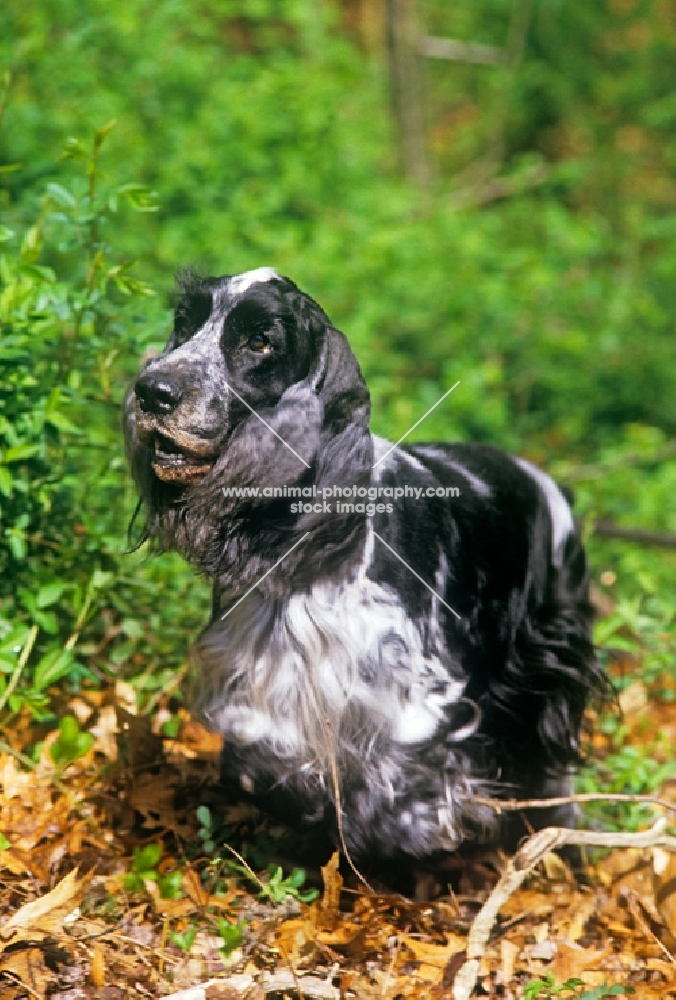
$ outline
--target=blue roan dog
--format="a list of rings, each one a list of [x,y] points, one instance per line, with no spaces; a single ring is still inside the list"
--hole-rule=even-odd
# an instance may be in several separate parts
[[[335,836],[337,783],[346,845],[354,857],[419,857],[455,849],[466,839],[497,842],[506,834],[493,810],[476,800],[489,795],[540,797],[567,793],[578,750],[584,705],[605,686],[590,640],[591,617],[585,559],[567,502],[555,483],[531,464],[484,445],[429,444],[394,447],[369,431],[369,393],[348,342],[311,298],[268,267],[235,276],[183,278],[173,331],[164,352],[145,366],[126,395],[125,430],[130,465],[147,513],[145,536],[181,554],[214,581],[212,620],[194,646],[199,712],[225,739],[222,776],[263,808],[288,821],[325,825]],[[533,824],[571,820],[571,809],[532,813]],[[289,486],[315,493],[321,502],[291,503]],[[347,488],[342,502],[321,500],[335,487]],[[359,491],[377,500],[371,506],[344,498]]]

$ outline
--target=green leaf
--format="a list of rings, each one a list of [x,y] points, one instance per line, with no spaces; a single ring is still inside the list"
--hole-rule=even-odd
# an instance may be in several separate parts
[[[36,444],[23,444],[9,448],[2,453],[2,461],[6,464],[17,461],[21,461],[34,456],[40,452],[40,445]]]
[[[45,415],[45,422],[58,429],[65,432],[76,435],[85,435],[87,430],[79,427],[63,414],[57,411],[53,411]]]
[[[45,608],[56,602],[60,598],[67,586],[66,582],[60,581],[56,581],[41,587],[36,596],[36,604],[38,608]]]
[[[135,848],[132,864],[132,871],[138,873],[143,873],[154,872],[154,878],[158,878],[155,870],[162,856],[163,852],[162,844],[158,843],[151,843],[139,848]]]
[[[204,805],[200,805],[196,811],[196,815],[199,822],[204,829],[210,831],[213,829],[213,822],[211,813],[208,807]]]
[[[73,651],[66,649],[53,649],[44,655],[35,668],[33,679],[33,685],[37,691],[42,691],[68,674],[73,664]]]
[[[60,768],[64,768],[69,764],[85,755],[94,744],[94,737],[90,733],[81,731],[77,719],[73,716],[65,716],[59,722],[59,737],[50,748],[50,756]]]
[[[77,204],[76,200],[70,192],[60,185],[52,182],[47,184],[47,191],[54,201],[62,207],[69,208],[75,208]]]
[[[177,899],[182,898],[183,894],[182,883],[182,873],[177,870],[159,876],[157,880],[160,891],[161,897],[165,899]]]
[[[12,847],[10,841],[6,838],[2,832],[0,832],[0,851],[5,850]]]
[[[224,943],[220,950],[224,956],[230,955],[234,949],[238,947],[243,941],[243,930],[246,924],[231,924],[222,917],[214,917],[215,921],[218,928],[218,932]]]
[[[193,924],[188,927],[183,933],[175,932],[171,932],[169,936],[171,942],[177,946],[183,952],[189,952],[194,942],[198,929],[197,925]]]

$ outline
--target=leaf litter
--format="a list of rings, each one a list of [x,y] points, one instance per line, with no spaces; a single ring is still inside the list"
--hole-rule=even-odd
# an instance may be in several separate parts
[[[289,893],[281,904],[261,890],[280,866],[285,874],[307,856],[302,840],[242,802],[225,802],[217,784],[220,741],[179,709],[179,734],[171,739],[161,735],[162,723],[173,715],[161,699],[150,716],[138,715],[126,684],[87,692],[62,703],[62,715],[73,716],[79,756],[65,765],[63,752],[53,752],[60,731],[46,732],[30,768],[25,759],[36,739],[35,728],[25,715],[10,718],[0,753],[0,889],[0,1000],[89,1000],[176,996],[191,1000],[299,1000],[305,998],[396,1000],[452,998],[454,977],[465,961],[468,931],[506,863],[499,853],[489,851],[449,861],[447,872],[435,872],[439,891],[430,902],[417,902],[384,889],[370,893],[355,880],[344,882],[338,854],[328,851],[307,878],[321,890],[316,900],[307,903],[292,878],[274,877]],[[649,1000],[676,995],[676,856],[658,849],[611,851],[588,867],[586,881],[576,881],[564,862],[550,854],[503,906],[481,959],[475,995],[517,1000],[528,982],[581,980],[591,996],[602,996],[611,985]],[[627,710],[627,732],[651,732],[650,713],[666,728],[676,728],[676,705],[635,696]],[[217,822],[220,841],[205,852],[205,815]],[[666,783],[660,796],[676,804],[676,786]],[[79,741],[78,728],[94,739]]]

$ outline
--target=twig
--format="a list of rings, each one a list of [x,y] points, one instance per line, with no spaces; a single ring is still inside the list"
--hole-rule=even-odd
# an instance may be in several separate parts
[[[497,46],[475,43],[464,42],[449,38],[424,35],[418,40],[418,50],[424,57],[487,65],[503,64],[507,60],[506,50]]]
[[[676,549],[676,534],[629,528],[624,528],[605,518],[599,518],[593,526],[593,533],[599,536],[635,542],[639,544]]]
[[[26,665],[39,631],[39,626],[36,624],[31,628],[15,669],[5,690],[0,700],[0,712],[4,708],[8,700],[15,689]]]
[[[393,948],[391,948],[391,956],[389,965],[383,983],[381,993],[381,998],[385,998],[390,987],[397,958],[401,947],[403,936],[407,934],[410,928],[408,925],[402,934],[396,935],[395,943]]]
[[[541,185],[547,181],[551,170],[546,163],[537,163],[522,172],[508,177],[495,177],[486,179],[483,183],[468,186],[457,191],[450,199],[452,205],[457,208],[476,207],[495,201],[521,194],[530,189]]]
[[[234,993],[243,997],[250,995],[254,987],[258,987],[256,994],[262,996],[284,994],[298,989],[299,983],[305,997],[314,1000],[339,1000],[340,990],[331,983],[331,978],[325,979],[310,975],[304,975],[295,980],[289,972],[278,972],[271,975],[263,972],[257,980],[251,974],[239,974],[227,978],[213,979],[198,985],[167,996],[164,1000],[206,1000],[207,990],[213,986],[225,991],[229,988]]]
[[[31,770],[35,770],[37,767],[37,763],[33,760],[3,741],[0,741],[0,751],[8,753],[13,756]]]
[[[455,184],[460,186],[451,196],[451,204],[461,207],[467,204],[478,204],[517,193],[516,179],[494,179],[504,159],[505,139],[505,129],[517,72],[522,62],[533,9],[533,0],[516,0],[512,12],[507,39],[501,64],[503,68],[503,79],[485,152],[482,157],[465,168],[455,179]],[[530,172],[536,177],[544,168],[539,165]],[[469,182],[463,186],[465,178],[469,178]],[[525,186],[529,186],[524,176]],[[531,183],[542,183],[537,180]]]
[[[34,990],[17,975],[9,970],[4,969],[3,974],[7,976],[20,987],[20,990],[25,990],[32,996],[39,1000],[43,1000],[43,996]]]
[[[672,964],[676,964],[674,957],[663,942],[659,938],[652,929],[641,909],[641,903],[637,895],[633,890],[627,892],[625,897],[630,911],[636,922],[641,928],[648,938],[654,942],[662,952],[667,960]]]
[[[602,801],[631,803],[636,804],[656,805],[670,812],[676,812],[676,804],[651,795],[619,793],[580,793],[567,796],[527,800],[486,798],[477,796],[467,796],[472,802],[492,808],[498,813],[516,811],[527,809],[547,808],[576,803],[585,803]]]
[[[224,843],[222,846],[237,858],[237,859],[247,872],[250,878],[260,887],[261,891],[265,891],[265,885],[242,856],[241,854],[228,844]]]
[[[341,798],[337,767],[334,749],[331,725],[330,720],[326,718],[326,727],[328,748],[331,767],[337,822],[339,837],[342,849],[347,861],[354,873],[370,894],[375,895],[374,890],[357,868],[352,859],[346,844],[343,831]]]
[[[662,461],[676,456],[676,440],[670,440],[657,447],[651,454],[639,453],[634,451],[628,452],[608,461],[567,468],[561,466],[561,480],[567,483],[591,480],[625,467],[658,463]]]
[[[584,831],[551,827],[541,830],[529,837],[514,857],[509,860],[502,876],[473,922],[468,936],[466,960],[456,975],[453,985],[453,1000],[469,1000],[476,984],[482,957],[500,909],[520,886],[531,871],[546,854],[563,846],[594,846],[610,848],[636,848],[659,847],[676,853],[676,837],[664,834],[666,819],[660,818],[648,830],[636,833],[623,833]]]

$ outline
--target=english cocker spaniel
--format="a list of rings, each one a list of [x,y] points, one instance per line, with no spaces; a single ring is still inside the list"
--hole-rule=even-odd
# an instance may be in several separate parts
[[[172,333],[163,354],[146,364],[127,393],[124,422],[129,462],[146,511],[145,536],[181,554],[214,581],[212,619],[194,646],[198,710],[208,725],[223,735],[222,778],[266,810],[288,821],[322,825],[335,832],[338,798],[346,847],[357,858],[421,857],[455,849],[466,839],[486,842],[508,836],[504,821],[483,800],[488,795],[544,797],[568,792],[586,703],[605,686],[590,640],[591,617],[585,559],[566,498],[551,479],[531,464],[485,445],[427,443],[396,447],[369,433],[369,392],[348,342],[313,299],[269,267],[213,279],[184,274]],[[533,825],[571,820],[570,808],[532,813]]]

